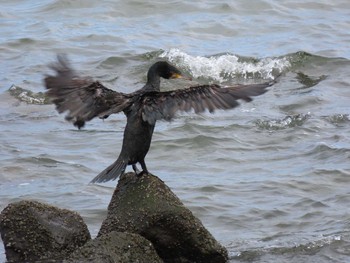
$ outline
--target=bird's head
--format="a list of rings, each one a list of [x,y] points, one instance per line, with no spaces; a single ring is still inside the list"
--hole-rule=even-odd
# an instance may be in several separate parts
[[[181,71],[174,66],[169,63],[165,61],[159,61],[152,65],[148,73],[148,78],[151,79],[156,76],[161,77],[165,79],[186,78],[182,75]]]

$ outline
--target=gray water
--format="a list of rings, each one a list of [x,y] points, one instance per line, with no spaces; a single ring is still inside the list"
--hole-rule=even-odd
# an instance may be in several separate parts
[[[89,181],[117,158],[121,146],[125,117],[121,115],[112,116],[105,121],[93,120],[80,132],[55,111],[54,106],[44,101],[42,80],[44,75],[51,72],[46,65],[55,60],[55,53],[67,53],[73,65],[81,74],[91,76],[111,88],[124,92],[131,92],[143,85],[148,67],[154,62],[161,59],[168,60],[192,77],[193,81],[163,81],[163,89],[181,88],[204,83],[229,84],[263,82],[282,72],[282,78],[267,93],[231,111],[218,111],[214,114],[180,114],[172,123],[158,121],[150,151],[146,159],[149,170],[164,180],[209,230],[220,243],[227,247],[231,262],[350,262],[350,76],[350,2],[346,0],[322,1],[192,1],[133,1],[51,0],[41,1],[1,0],[0,19],[0,210],[12,202],[24,199],[37,200],[79,212],[87,223],[93,236],[97,234],[115,186],[116,181],[101,185],[88,185]],[[0,261],[5,261],[4,247],[0,244]]]

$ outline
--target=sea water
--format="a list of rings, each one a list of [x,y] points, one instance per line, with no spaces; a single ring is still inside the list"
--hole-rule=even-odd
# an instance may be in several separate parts
[[[185,88],[195,85],[213,83],[225,85],[260,83],[282,74],[278,82],[263,95],[230,111],[217,111],[213,114],[180,113],[172,122],[158,121],[151,148],[146,158],[149,171],[161,178],[229,252],[231,262],[350,262],[350,55],[350,2],[344,0],[326,1],[135,1],[49,0],[36,2],[23,0],[2,0],[0,14],[0,210],[4,209],[9,203],[25,199],[36,200],[80,212],[93,236],[97,234],[117,181],[93,185],[87,183],[116,159],[119,154],[126,120],[122,114],[111,116],[104,121],[97,119],[87,123],[85,128],[79,131],[66,121],[44,97],[43,77],[51,72],[48,65],[54,61],[57,53],[66,53],[77,72],[102,82],[105,86],[123,92],[131,92],[143,86],[149,66],[157,60],[168,60],[194,80],[162,80],[162,90]],[[6,261],[2,243],[0,249],[0,261]]]

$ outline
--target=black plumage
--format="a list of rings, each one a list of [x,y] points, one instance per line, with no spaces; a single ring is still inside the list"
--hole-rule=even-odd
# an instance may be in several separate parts
[[[273,85],[275,81],[258,84],[223,87],[215,84],[195,86],[183,89],[160,92],[160,78],[170,79],[182,77],[179,70],[165,61],[157,62],[151,66],[148,72],[146,86],[136,91],[128,94],[115,91],[105,87],[100,83],[89,78],[79,77],[71,68],[65,56],[58,56],[58,61],[50,67],[56,72],[55,76],[46,76],[45,83],[47,90],[47,94],[55,105],[59,113],[68,112],[65,118],[80,129],[88,121],[96,117],[105,118],[112,114],[123,111],[127,118],[122,148],[121,152],[117,160],[94,178],[91,182],[104,182],[115,179],[124,172],[127,165],[132,165],[136,173],[136,163],[140,163],[144,173],[149,173],[144,160],[150,146],[153,132],[157,120],[171,120],[177,111],[189,111],[194,110],[195,114],[207,110],[212,113],[215,109],[230,109],[239,105],[238,100],[251,101],[253,96],[257,96],[266,92],[268,87]]]

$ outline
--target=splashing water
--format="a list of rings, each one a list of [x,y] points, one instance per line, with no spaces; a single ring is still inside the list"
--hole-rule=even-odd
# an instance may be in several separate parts
[[[208,57],[196,56],[192,56],[178,49],[170,49],[169,51],[165,51],[159,56],[163,58],[167,58],[170,62],[181,65],[188,68],[188,69],[194,78],[205,77],[209,77],[216,81],[222,82],[234,77],[242,77],[246,79],[253,77],[274,78],[273,73],[275,72],[279,73],[291,66],[290,63],[286,57],[280,58],[264,58],[260,60],[240,57],[232,54],[226,54]]]
[[[24,89],[20,87],[13,85],[8,90],[11,95],[16,98],[20,101],[25,102],[29,104],[35,104],[39,105],[50,104],[50,102],[43,92],[41,92],[35,93],[29,90]]]
[[[311,116],[310,112],[306,114],[297,114],[293,116],[286,116],[286,117],[282,119],[270,120],[258,120],[254,123],[261,129],[272,130],[277,130],[284,129],[297,126],[302,126]]]

